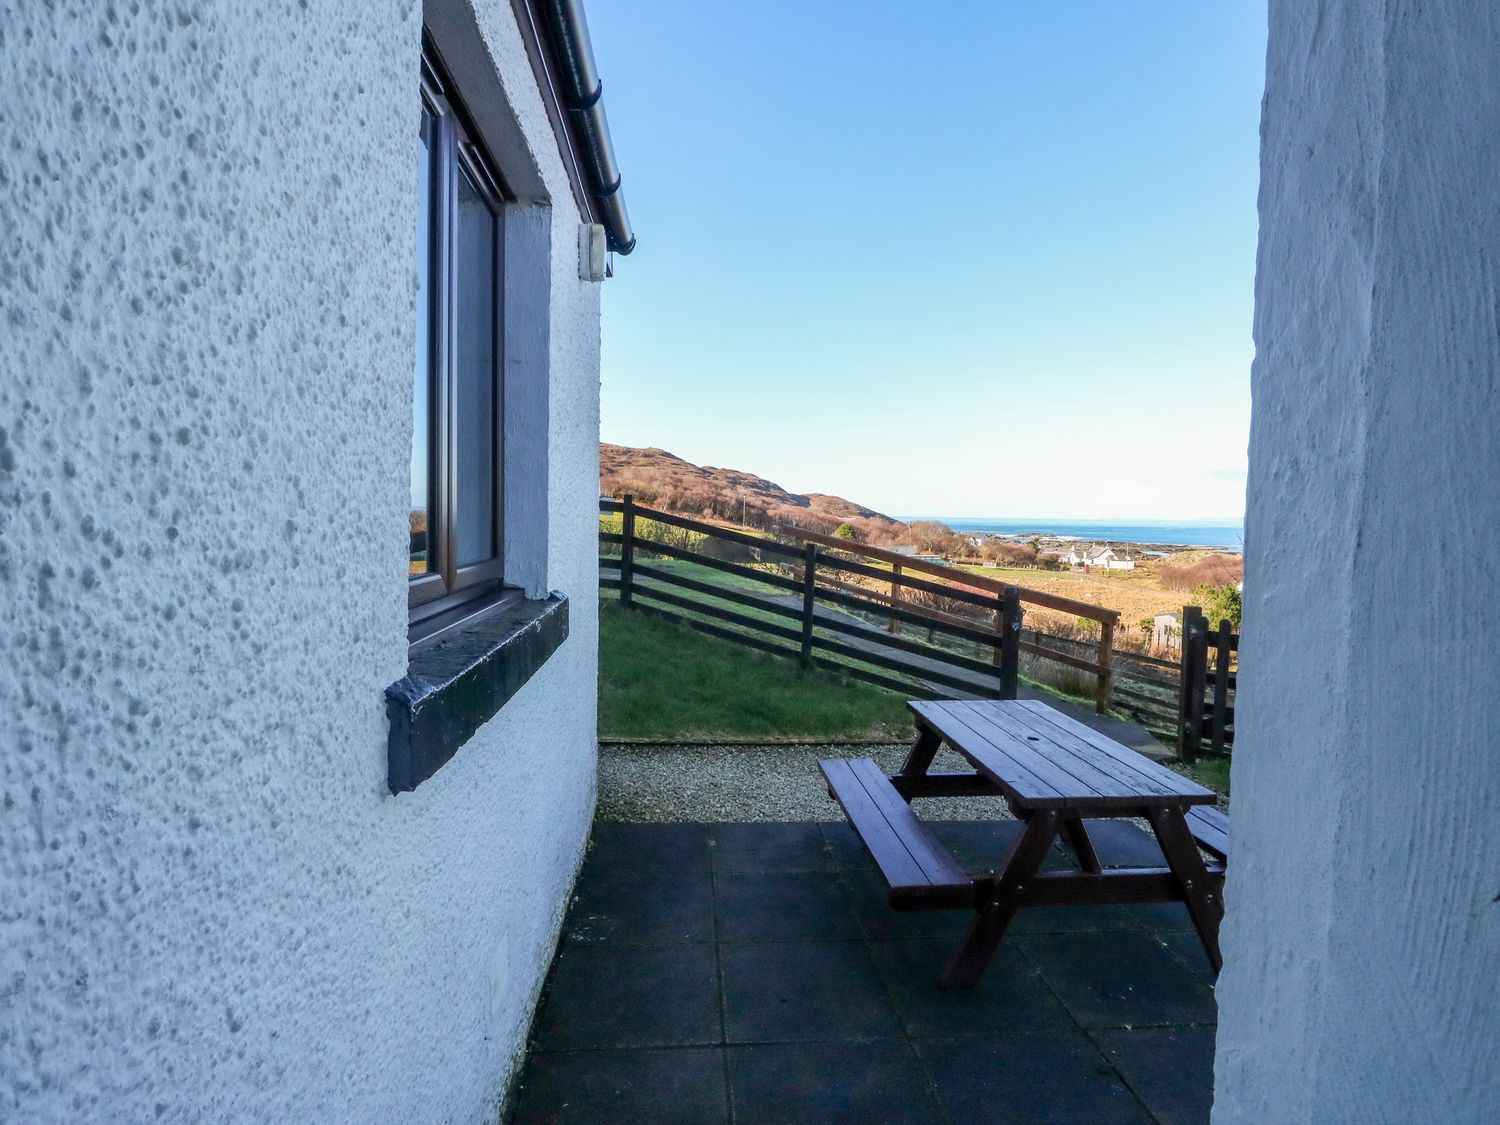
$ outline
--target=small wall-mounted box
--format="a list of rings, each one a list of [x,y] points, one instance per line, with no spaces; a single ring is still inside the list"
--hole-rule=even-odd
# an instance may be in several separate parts
[[[579,251],[579,279],[589,282],[601,282],[608,274],[606,230],[603,225],[585,223],[580,226]]]

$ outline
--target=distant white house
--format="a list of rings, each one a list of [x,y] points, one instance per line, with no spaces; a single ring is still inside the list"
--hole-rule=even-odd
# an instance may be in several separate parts
[[[1116,570],[1135,570],[1135,560],[1125,552],[1119,551],[1109,545],[1073,544],[1059,553],[1059,561],[1066,565]]]
[[[915,546],[905,545],[892,548],[894,553],[919,561],[937,564],[942,564],[946,562],[945,556],[940,555],[919,553]]]
[[[1156,649],[1176,650],[1180,648],[1180,642],[1182,625],[1180,612],[1165,613],[1154,616],[1151,640],[1151,648]]]

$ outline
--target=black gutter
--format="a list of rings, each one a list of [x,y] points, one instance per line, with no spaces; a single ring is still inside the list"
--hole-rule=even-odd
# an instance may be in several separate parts
[[[607,232],[609,249],[625,256],[633,250],[636,240],[626,212],[618,169],[603,104],[602,89],[580,0],[542,0],[539,6],[554,53],[566,75],[564,95],[569,116],[580,140],[591,183],[591,193]]]

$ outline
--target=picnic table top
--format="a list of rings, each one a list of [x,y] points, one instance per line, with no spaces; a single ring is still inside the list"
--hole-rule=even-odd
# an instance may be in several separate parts
[[[1000,787],[1015,804],[1029,809],[1106,809],[1213,804],[1216,794],[1037,700],[966,700],[962,701],[912,701],[908,704],[920,724],[934,732]]]

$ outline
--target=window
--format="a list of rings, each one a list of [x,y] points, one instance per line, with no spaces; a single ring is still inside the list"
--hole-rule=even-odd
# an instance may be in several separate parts
[[[418,214],[414,241],[418,291],[412,378],[413,443],[411,448],[408,673],[387,688],[389,789],[409,792],[432,776],[531,679],[568,637],[569,600],[547,586],[549,365],[552,214],[544,183],[491,65],[472,49],[478,29],[452,22],[468,5],[434,4],[438,23],[423,27],[421,119],[415,121]],[[434,44],[453,44],[452,58],[471,100],[462,102]],[[481,143],[476,118],[507,160],[508,182]],[[503,465],[511,457],[513,503],[505,510]],[[502,448],[505,426],[512,436],[508,453]],[[405,242],[391,248],[408,261]],[[514,488],[523,472],[529,487]]]
[[[409,600],[413,642],[488,607],[501,596],[503,559],[501,326],[504,190],[499,175],[482,148],[433,51],[424,46],[422,108],[416,147],[419,207],[415,247],[418,287],[413,386],[414,422],[411,473]]]

